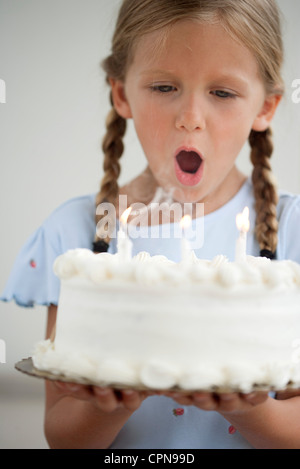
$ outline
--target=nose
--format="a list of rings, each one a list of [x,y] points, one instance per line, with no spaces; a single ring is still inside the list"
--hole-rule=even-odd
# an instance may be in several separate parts
[[[179,130],[184,130],[188,132],[199,131],[205,129],[206,125],[203,106],[199,101],[192,97],[189,98],[180,108],[177,115],[176,122],[176,128]]]

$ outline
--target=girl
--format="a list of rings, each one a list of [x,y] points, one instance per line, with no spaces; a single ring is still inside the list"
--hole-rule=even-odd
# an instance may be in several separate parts
[[[112,54],[103,62],[111,90],[112,109],[107,120],[107,132],[103,143],[105,175],[95,204],[94,196],[72,200],[58,209],[32,237],[21,252],[2,299],[8,300],[15,298],[18,303],[28,306],[36,302],[48,305],[47,338],[55,326],[59,286],[51,271],[54,258],[67,249],[84,246],[101,252],[107,243],[111,252],[115,251],[115,240],[106,239],[104,244],[100,231],[95,241],[95,207],[104,201],[113,203],[118,208],[118,195],[127,195],[129,205],[138,202],[149,203],[158,187],[171,194],[177,203],[204,203],[204,246],[195,251],[199,257],[211,258],[220,253],[233,258],[236,235],[234,223],[235,217],[247,204],[250,208],[251,225],[257,228],[249,235],[248,254],[291,259],[300,262],[300,246],[292,242],[293,235],[299,228],[300,201],[298,197],[277,194],[270,166],[272,146],[270,125],[283,93],[283,85],[280,73],[283,58],[278,9],[272,0],[123,0],[112,45]],[[252,393],[248,395],[196,393],[183,397],[173,393],[164,394],[132,391],[116,392],[111,389],[47,382],[45,432],[51,448],[300,448],[300,397],[295,393],[270,396],[266,393]],[[133,119],[137,135],[147,158],[148,165],[144,173],[119,190],[118,181],[127,118]],[[147,250],[153,255],[161,252],[176,260],[177,240],[134,239],[134,251]],[[251,149],[251,159],[254,167],[252,179],[247,178],[236,168],[236,159],[248,138]]]

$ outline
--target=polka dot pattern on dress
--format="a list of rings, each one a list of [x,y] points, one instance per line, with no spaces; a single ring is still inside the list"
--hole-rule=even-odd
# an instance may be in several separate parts
[[[229,425],[228,432],[230,435],[234,435],[236,432],[236,431],[235,427],[231,425],[230,427]]]
[[[173,413],[175,417],[182,416],[184,415],[184,409],[182,408],[177,408],[173,410]]]

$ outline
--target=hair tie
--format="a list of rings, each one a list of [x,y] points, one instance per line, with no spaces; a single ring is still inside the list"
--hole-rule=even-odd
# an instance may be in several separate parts
[[[93,243],[93,252],[98,253],[100,253],[107,252],[110,245],[103,240],[99,240],[99,241]]]
[[[271,260],[275,260],[276,258],[276,252],[274,253],[269,250],[265,249],[264,249],[260,251],[260,257],[264,257],[269,259]]]

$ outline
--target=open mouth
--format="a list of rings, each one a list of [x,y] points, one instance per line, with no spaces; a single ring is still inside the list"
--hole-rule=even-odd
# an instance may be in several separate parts
[[[202,177],[203,171],[203,160],[199,153],[196,152],[196,151],[180,150],[176,156],[175,161],[175,168],[176,176],[179,182],[184,185],[189,186],[193,186],[199,183]]]
[[[192,174],[196,174],[200,167],[202,162],[202,159],[199,154],[193,151],[180,151],[180,153],[176,156],[177,162],[181,170],[182,171],[186,173]]]

